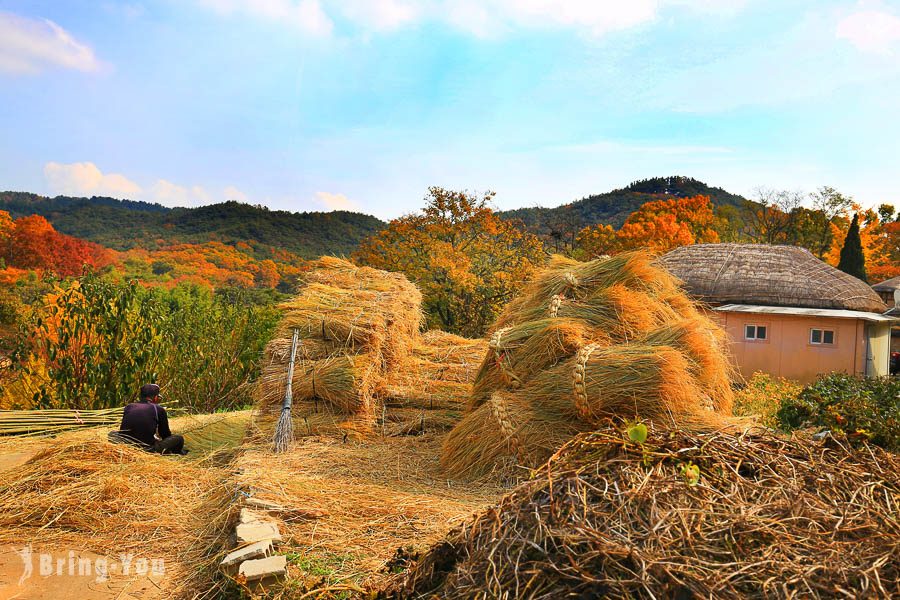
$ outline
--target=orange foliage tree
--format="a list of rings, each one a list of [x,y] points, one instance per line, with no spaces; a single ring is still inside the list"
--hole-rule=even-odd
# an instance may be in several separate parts
[[[698,243],[714,243],[719,241],[719,236],[715,228],[717,222],[709,196],[698,195],[694,197],[652,201],[645,203],[627,218],[621,229],[617,231],[608,225],[594,225],[582,229],[578,236],[578,246],[583,256],[592,257],[628,250],[643,248],[659,254],[680,246]]]
[[[853,206],[858,215],[860,223],[860,238],[865,259],[865,263],[870,282],[875,283],[900,275],[900,220],[894,219],[894,207],[889,205],[882,205],[878,211],[861,209],[857,204]],[[835,267],[839,262],[841,249],[849,227],[850,218],[843,218],[832,221],[832,236],[835,241],[824,259]]]
[[[44,217],[37,215],[22,217],[13,221],[5,211],[0,211],[0,244],[5,266],[20,270],[50,270],[61,276],[71,276],[80,274],[85,266],[98,267],[110,264],[114,259],[114,253],[99,245],[57,232]]]
[[[431,187],[426,198],[427,204],[420,214],[409,215],[392,221],[385,230],[365,240],[354,257],[360,263],[386,270],[402,272],[420,287],[429,324],[456,333],[480,337],[534,268],[545,260],[542,244],[536,236],[527,233],[514,223],[500,219],[489,206],[494,193],[487,193],[483,197]]]

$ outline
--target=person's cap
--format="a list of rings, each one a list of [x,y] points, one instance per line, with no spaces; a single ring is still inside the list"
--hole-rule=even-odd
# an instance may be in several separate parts
[[[153,383],[142,385],[140,392],[140,398],[154,398],[160,394],[160,389],[159,385]]]

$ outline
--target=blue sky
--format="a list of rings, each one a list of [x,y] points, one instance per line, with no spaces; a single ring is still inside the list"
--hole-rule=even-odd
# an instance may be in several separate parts
[[[50,194],[107,195],[189,206],[234,199],[296,211],[347,208],[390,218],[419,208],[428,185],[497,193],[497,207],[554,206],[651,176],[682,174],[749,196],[759,186],[807,191],[829,184],[868,206],[900,201],[900,1],[634,0],[614,2],[599,0],[99,0],[0,1],[0,188]]]

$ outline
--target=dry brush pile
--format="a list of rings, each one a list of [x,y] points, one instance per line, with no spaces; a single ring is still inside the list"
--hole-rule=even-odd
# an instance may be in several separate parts
[[[324,257],[314,262],[303,276],[303,284],[297,296],[282,304],[283,318],[275,337],[266,348],[260,387],[261,401],[264,406],[279,405],[284,395],[293,329],[299,329],[300,339],[293,381],[293,397],[296,402],[322,402],[326,408],[338,414],[358,416],[369,421],[373,414],[373,398],[388,377],[404,370],[409,363],[411,350],[420,336],[419,330],[422,322],[421,293],[402,275],[354,265],[342,259]]]
[[[614,426],[576,437],[526,482],[491,508],[449,533],[380,594],[385,598],[734,598],[900,598],[900,459],[873,446],[854,451],[835,440],[783,440],[769,434],[735,436],[727,433],[691,434],[682,429],[652,428],[645,444],[633,443]]]
[[[476,375],[467,414],[446,439],[441,463],[453,475],[481,474],[506,462],[535,467],[575,434],[592,429],[606,417],[640,418],[695,430],[711,430],[729,426],[733,399],[731,384],[732,370],[726,354],[726,333],[690,301],[673,278],[645,253],[628,253],[584,263],[556,256],[503,312],[489,337],[489,348]]]

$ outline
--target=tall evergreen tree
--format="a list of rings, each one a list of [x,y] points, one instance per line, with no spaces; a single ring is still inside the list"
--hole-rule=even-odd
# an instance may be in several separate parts
[[[840,253],[840,257],[838,268],[842,271],[867,282],[867,277],[865,267],[865,259],[861,241],[858,215],[854,215],[853,219],[850,226]]]

